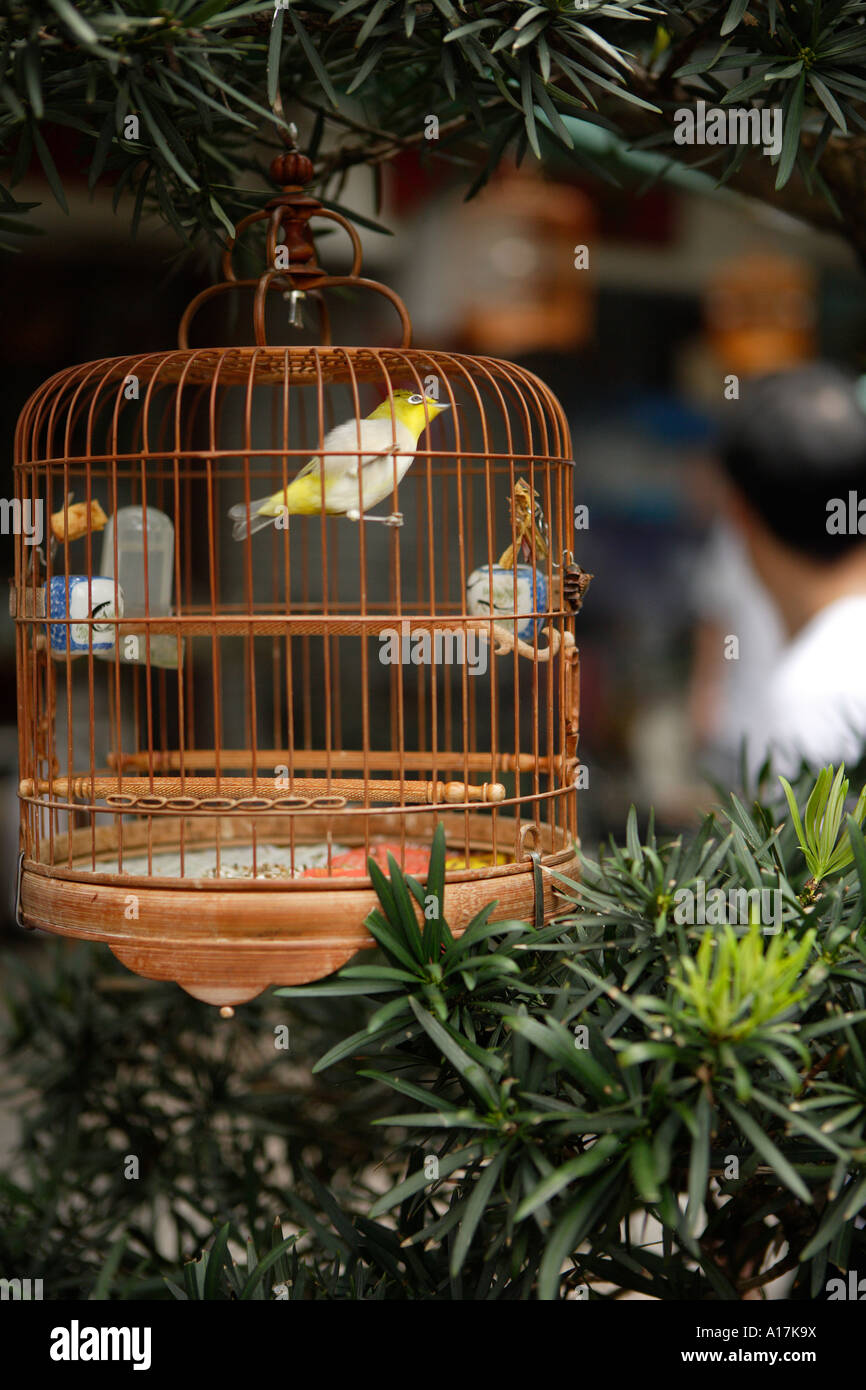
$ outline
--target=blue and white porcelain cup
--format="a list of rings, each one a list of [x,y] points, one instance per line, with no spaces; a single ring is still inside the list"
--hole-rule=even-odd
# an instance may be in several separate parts
[[[469,614],[474,617],[493,617],[511,630],[516,615],[518,619],[517,635],[521,640],[532,641],[534,627],[540,628],[545,624],[548,599],[546,576],[528,564],[519,564],[514,568],[495,565],[480,567],[472,572],[467,581],[467,606]],[[536,618],[528,616],[535,612],[541,615]]]
[[[52,654],[84,654],[92,649],[94,653],[114,651],[117,630],[115,624],[109,620],[123,617],[123,597],[121,589],[116,591],[114,578],[104,576],[71,576],[67,579],[63,576],[55,576],[50,580],[48,598],[48,618],[53,619],[70,619],[70,623],[52,622],[48,624],[49,644]]]

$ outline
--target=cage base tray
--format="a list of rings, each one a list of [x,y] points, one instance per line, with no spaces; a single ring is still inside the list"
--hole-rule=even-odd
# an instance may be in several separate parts
[[[212,1005],[231,1006],[246,1002],[271,986],[302,984],[326,976],[345,965],[357,951],[376,946],[363,921],[379,903],[368,879],[151,879],[117,874],[117,829],[102,827],[94,870],[92,832],[73,831],[69,843],[55,844],[55,865],[23,861],[19,907],[22,924],[63,936],[105,942],[122,965],[145,978],[174,981],[195,998]],[[459,936],[484,905],[496,901],[490,920],[532,919],[536,911],[534,861],[527,857],[514,862],[446,873],[445,913],[453,933]],[[542,868],[543,917],[547,921],[562,909],[555,881],[545,868],[576,878],[579,863],[572,840],[545,827],[536,841]],[[492,847],[489,816],[471,814],[470,847],[482,852]],[[462,852],[466,845],[463,814],[442,817],[450,845]],[[399,821],[407,840],[429,837],[430,820],[408,816]],[[343,844],[363,843],[363,826],[341,822],[333,837]],[[238,846],[250,841],[250,819],[242,816],[230,821],[231,837]],[[323,835],[321,819],[306,829],[296,819],[292,830],[302,841]],[[190,843],[200,842],[213,828],[199,825],[184,832]],[[159,840],[169,845],[178,828],[167,820],[159,826]],[[124,844],[132,853],[136,835],[143,827],[124,827]],[[390,826],[377,823],[375,839],[388,839]],[[499,849],[508,843],[500,822]],[[532,835],[525,843],[525,852],[537,846]],[[259,834],[273,831],[257,822]],[[116,871],[106,866],[111,853]]]

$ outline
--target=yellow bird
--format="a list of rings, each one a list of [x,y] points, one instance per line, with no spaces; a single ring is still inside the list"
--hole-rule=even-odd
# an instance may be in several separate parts
[[[324,460],[324,513],[345,515],[352,520],[376,521],[391,525],[402,525],[402,516],[398,512],[385,517],[365,515],[367,509],[378,504],[394,490],[395,472],[398,483],[412,465],[418,440],[428,424],[449,407],[434,398],[407,390],[394,390],[392,403],[387,397],[364,420],[348,419],[326,434],[320,456],[313,457],[286,487],[261,500],[238,503],[229,509],[235,540],[241,540],[284,516],[320,514],[322,510],[322,464]]]

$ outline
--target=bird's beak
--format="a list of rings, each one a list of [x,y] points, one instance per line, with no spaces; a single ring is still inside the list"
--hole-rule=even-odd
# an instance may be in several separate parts
[[[450,404],[444,404],[440,402],[436,402],[436,411],[440,412],[448,410],[451,408]]]

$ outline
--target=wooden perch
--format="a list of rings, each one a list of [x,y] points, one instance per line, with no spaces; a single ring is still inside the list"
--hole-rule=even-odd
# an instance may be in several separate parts
[[[105,800],[112,805],[151,807],[167,799],[184,802],[183,807],[172,808],[194,810],[203,802],[252,799],[285,804],[295,800],[304,803],[311,799],[332,798],[347,801],[393,804],[463,804],[467,802],[497,803],[506,799],[506,788],[500,783],[467,784],[462,782],[381,780],[365,780],[358,778],[293,778],[289,787],[279,787],[277,778],[223,777],[218,781],[213,777],[79,777],[44,780],[24,779],[18,784],[21,797],[48,796],[68,799]]]

